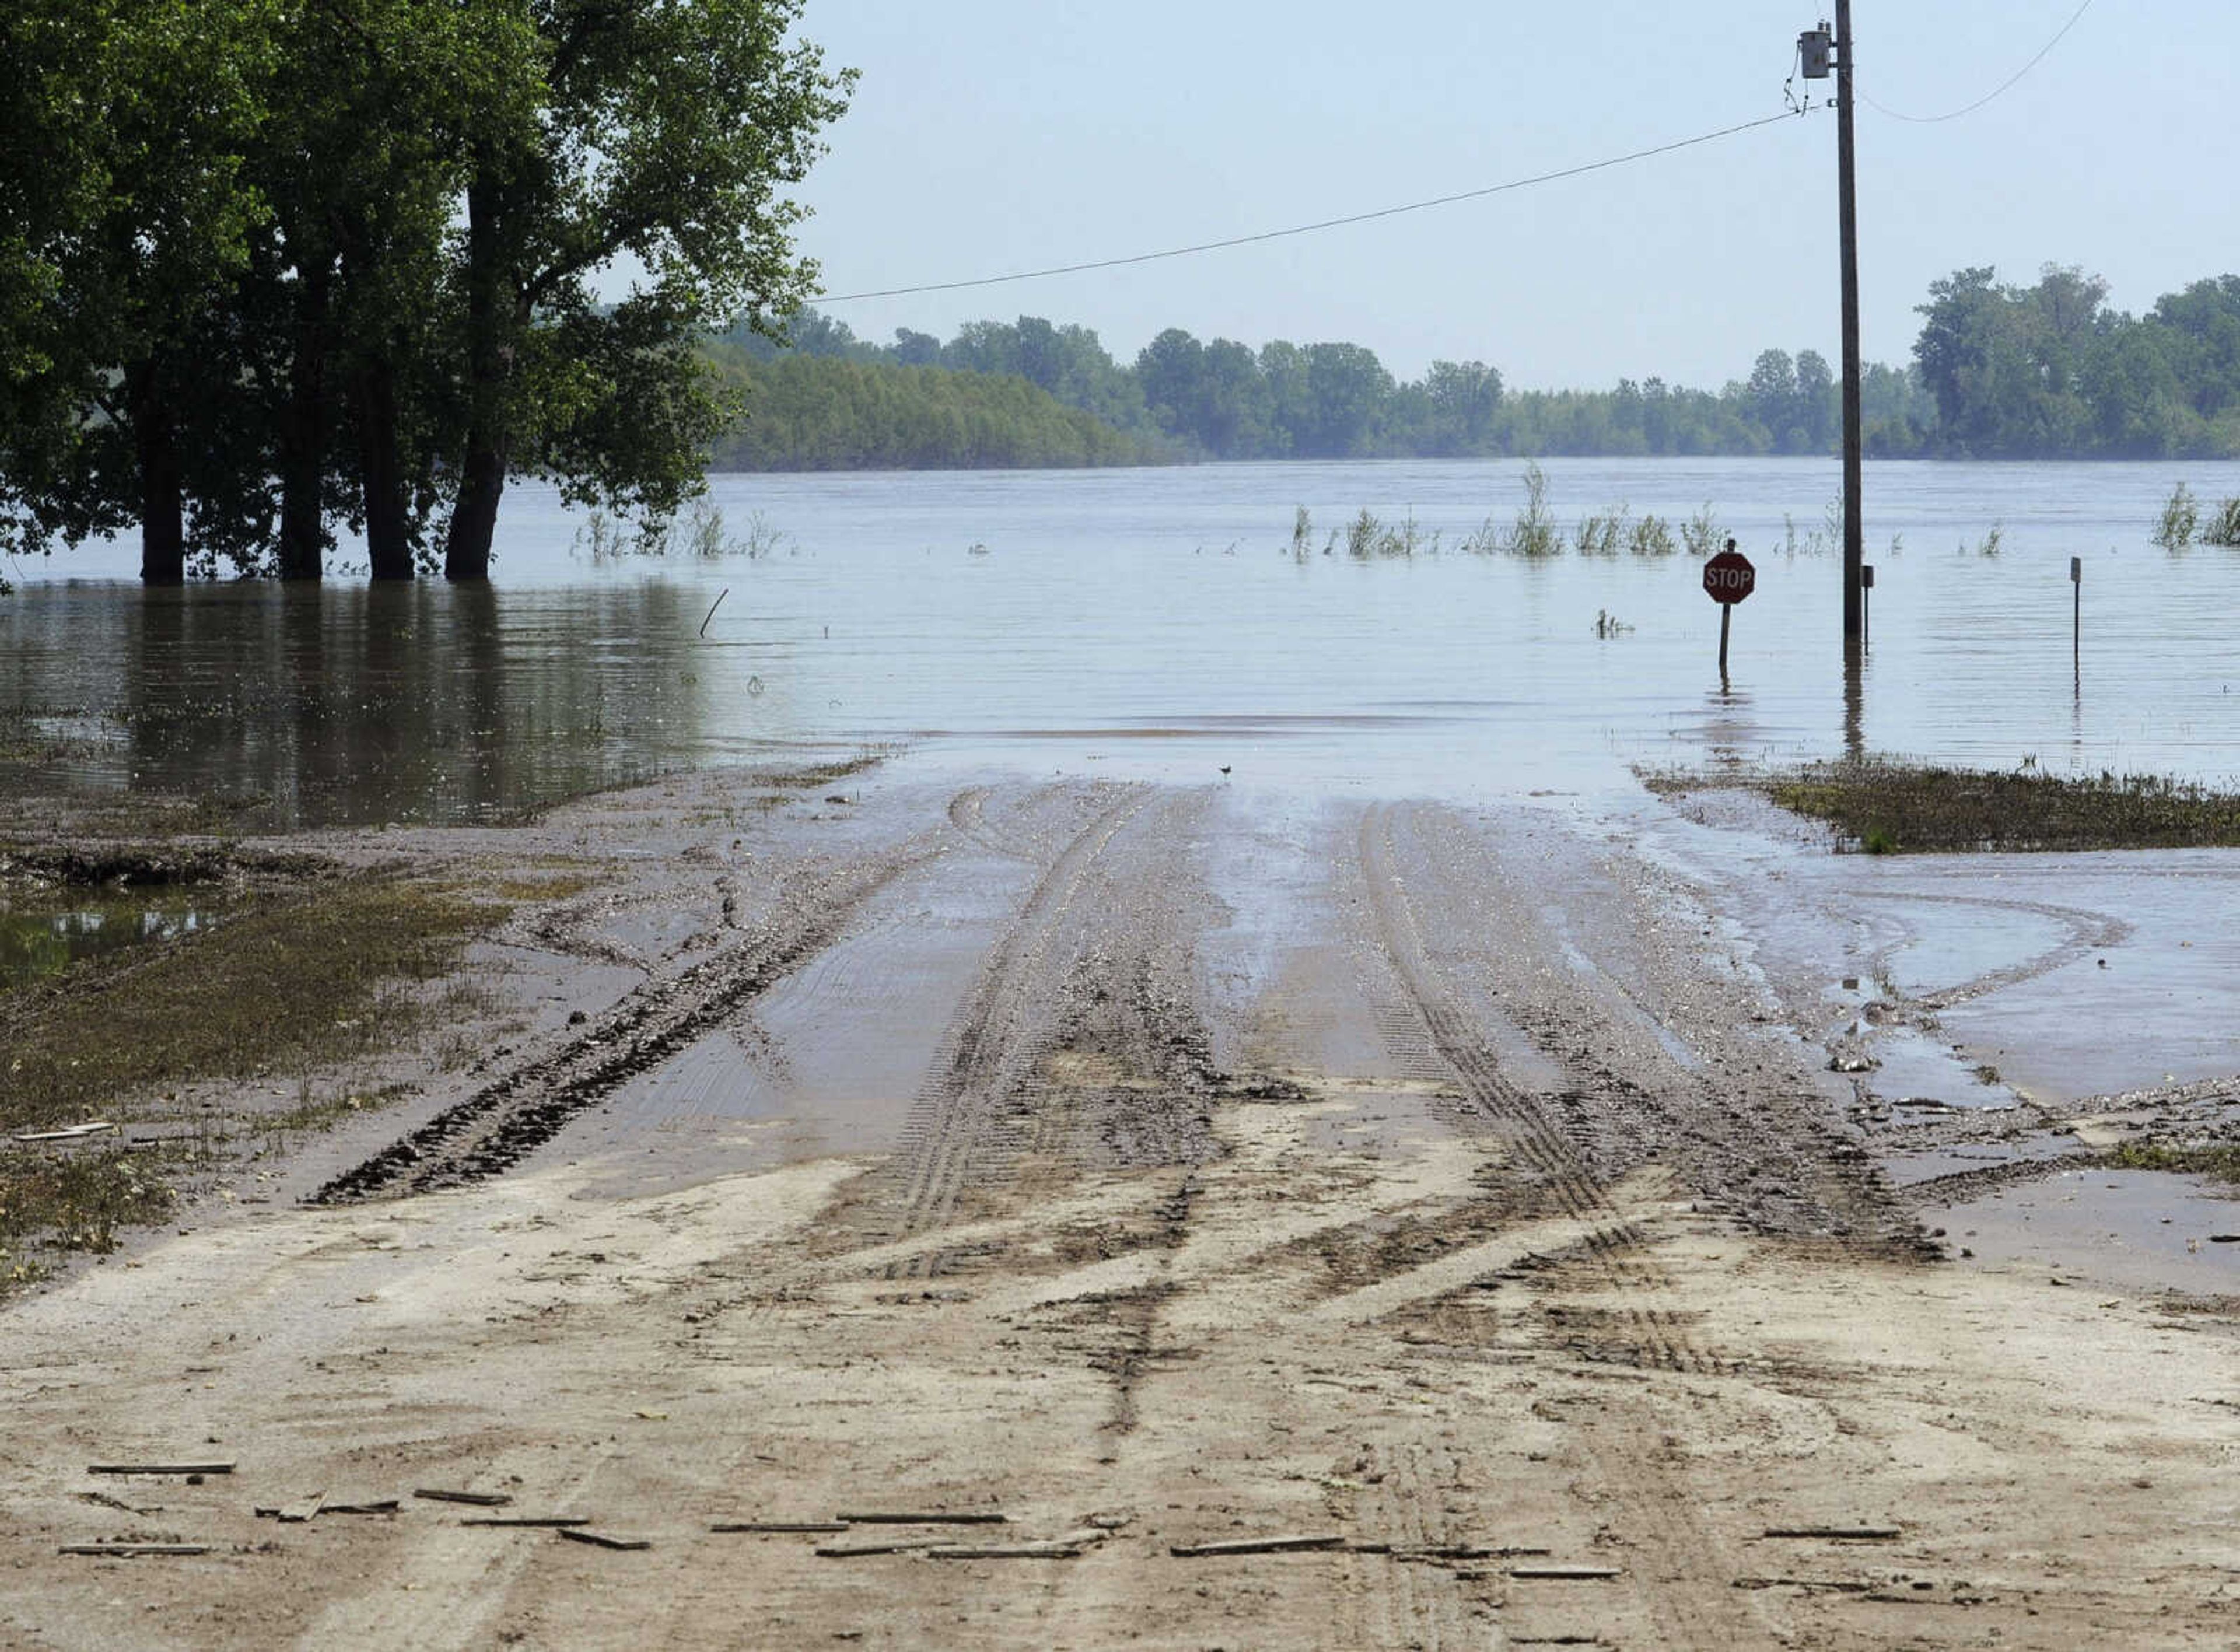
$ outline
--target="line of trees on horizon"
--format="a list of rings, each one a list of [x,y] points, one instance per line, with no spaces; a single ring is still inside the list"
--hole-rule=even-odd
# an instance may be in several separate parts
[[[1397,380],[1367,347],[1348,343],[1247,344],[1169,328],[1123,364],[1086,328],[1032,316],[969,323],[948,342],[904,328],[886,345],[857,337],[845,323],[808,307],[790,319],[784,343],[736,330],[710,345],[711,357],[753,390],[749,422],[716,446],[717,469],[770,470],[1303,458],[1828,454],[1840,443],[1840,386],[1826,358],[1812,349],[1762,350],[1746,376],[1710,390],[1628,378],[1610,390],[1513,390],[1483,361],[1436,361],[1418,380]],[[2000,285],[1992,269],[1968,269],[1932,284],[1911,362],[1863,366],[1861,381],[1863,442],[1876,457],[2079,459],[2240,457],[2240,276],[2197,281],[2137,318],[2107,306],[2105,282],[2050,264],[2032,288]],[[1014,379],[1044,394],[1048,403],[1015,397],[997,411],[975,381]],[[1089,416],[1110,436],[1060,423],[1061,409]]]

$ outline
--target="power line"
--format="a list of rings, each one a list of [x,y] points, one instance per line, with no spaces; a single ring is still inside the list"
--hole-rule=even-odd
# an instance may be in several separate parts
[[[816,301],[821,307],[863,300],[946,292],[1150,263],[1307,235],[1482,198],[1603,170],[1700,145],[1794,117],[1786,111],[1628,153],[1484,187],[1378,210],[1283,228],[1135,255],[1083,262],[976,278],[821,296]]]
[[[1888,108],[1862,90],[1857,94],[1860,99],[1887,117],[1911,123],[1940,123],[1971,113],[2003,94],[2037,67],[2075,26],[2094,1],[2083,0],[2064,24],[2023,67],[1988,94],[1966,105],[1945,114],[1930,117],[1911,116]]]

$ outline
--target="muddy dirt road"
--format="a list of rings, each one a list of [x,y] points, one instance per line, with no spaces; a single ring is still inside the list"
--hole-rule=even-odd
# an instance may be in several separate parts
[[[1468,805],[1065,781],[963,784],[877,773],[762,811],[719,773],[590,801],[517,832],[381,834],[377,849],[488,869],[562,856],[602,869],[596,891],[518,916],[483,958],[509,1008],[473,1069],[270,1170],[254,1209],[216,1198],[170,1231],[0,1314],[9,1409],[0,1644],[57,1649],[279,1646],[1245,1648],[2226,1647],[2240,1643],[2240,1403],[2232,1298],[2216,1289],[1963,1256],[1951,1201],[1988,1197],[1992,1149],[2091,1166],[2090,1099],[1971,1109],[1910,1096],[1929,1134],[1894,1137],[1898,1107],[1844,1056],[1935,1032],[1935,983],[1894,979],[1877,1016],[1821,990],[1812,935],[1869,904],[1824,884],[1788,903],[1689,869],[1695,823],[1535,799]],[[2013,949],[2069,964],[2124,936],[2048,920]],[[90,1475],[90,1463],[231,1461],[229,1475]],[[128,1560],[56,1552],[106,1540],[208,1546]],[[573,1520],[622,1549],[481,1520]],[[1979,997],[2043,971],[1969,962]],[[2223,1089],[2196,1084],[2171,1104],[2229,1109]]]

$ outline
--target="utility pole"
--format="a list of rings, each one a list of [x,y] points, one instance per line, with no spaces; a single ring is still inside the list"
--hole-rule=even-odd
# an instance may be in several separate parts
[[[1857,650],[1863,639],[1863,537],[1862,436],[1852,67],[1853,50],[1850,0],[1835,0],[1836,21],[1832,42],[1826,23],[1801,36],[1798,43],[1803,76],[1809,79],[1828,78],[1832,63],[1837,83],[1838,167],[1843,492],[1843,635],[1847,650]]]
[[[1850,0],[1836,0],[1836,41],[1842,331],[1842,403],[1843,458],[1843,636],[1847,649],[1860,645],[1863,631],[1863,533],[1860,346],[1853,97],[1854,45],[1850,18]]]

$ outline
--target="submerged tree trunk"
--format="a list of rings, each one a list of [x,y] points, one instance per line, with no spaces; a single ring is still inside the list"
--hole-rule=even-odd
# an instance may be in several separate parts
[[[514,329],[526,320],[526,302],[508,292],[500,263],[501,190],[484,170],[468,190],[468,362],[470,409],[458,488],[448,530],[444,573],[450,581],[487,581],[497,510],[508,472],[507,382],[512,365]]]
[[[298,305],[294,350],[278,442],[281,498],[277,573],[283,580],[317,580],[323,574],[323,490],[328,404],[325,385],[330,276],[324,262],[306,260]]]
[[[376,581],[411,580],[415,576],[404,481],[398,445],[393,368],[386,358],[373,358],[361,364],[355,376],[360,478],[371,578]]]
[[[177,584],[183,582],[183,484],[172,412],[153,364],[143,364],[133,370],[130,411],[139,475],[143,583],[149,584]]]

